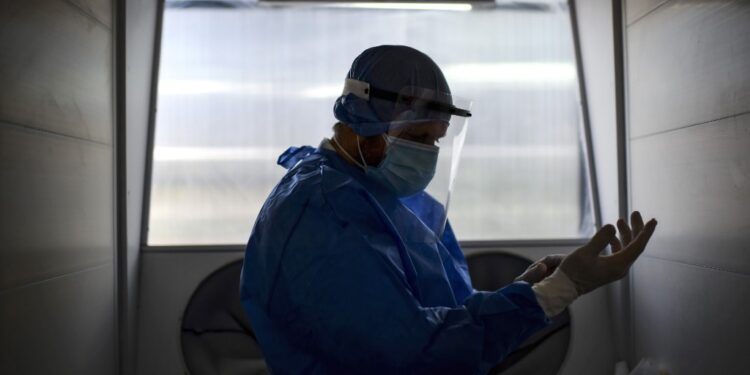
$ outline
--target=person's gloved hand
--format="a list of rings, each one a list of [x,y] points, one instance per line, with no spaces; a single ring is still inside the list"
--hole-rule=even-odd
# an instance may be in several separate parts
[[[632,230],[621,218],[617,223],[620,233],[620,240],[615,236],[616,231],[613,225],[607,225],[599,230],[587,244],[571,253],[563,259],[559,266],[560,270],[575,284],[578,294],[582,295],[608,283],[618,280],[625,276],[633,263],[644,250],[657,224],[655,219],[650,220],[645,226],[639,212],[635,211],[631,216]],[[608,244],[612,246],[612,255],[599,255]]]
[[[544,257],[530,265],[522,274],[516,277],[514,281],[525,281],[530,284],[534,284],[542,280],[551,275],[560,264],[565,257],[565,254],[552,254]]]

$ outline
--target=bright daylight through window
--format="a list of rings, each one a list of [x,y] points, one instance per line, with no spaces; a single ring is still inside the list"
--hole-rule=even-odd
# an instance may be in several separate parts
[[[168,1],[164,11],[148,229],[148,245],[245,244],[262,203],[285,171],[274,161],[288,146],[313,145],[332,134],[334,100],[341,92],[350,63],[363,49],[380,44],[401,44],[415,47],[432,57],[443,70],[455,95],[472,99],[472,113],[448,214],[459,240],[581,238],[593,231],[591,200],[582,132],[575,58],[569,13],[565,2],[546,2],[539,6],[446,10],[376,9],[361,7],[292,5],[278,6],[259,4],[231,8],[174,6],[188,3]]]

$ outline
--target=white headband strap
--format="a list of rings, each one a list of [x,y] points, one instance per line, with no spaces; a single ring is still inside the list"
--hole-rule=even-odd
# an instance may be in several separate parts
[[[346,95],[350,93],[362,99],[369,100],[370,96],[370,84],[366,82],[348,78],[345,81],[345,83],[342,95]]]

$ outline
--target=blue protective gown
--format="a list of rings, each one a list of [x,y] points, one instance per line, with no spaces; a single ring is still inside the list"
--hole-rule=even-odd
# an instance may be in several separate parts
[[[518,281],[495,292],[478,292],[472,288],[463,254],[449,224],[440,240],[422,223],[431,220],[429,212],[440,208],[426,193],[402,200],[367,179],[363,172],[347,163],[334,152],[324,148],[289,148],[279,159],[279,163],[290,169],[271,193],[259,214],[247,246],[241,280],[241,299],[269,366],[274,374],[417,374],[483,374],[548,322],[529,285]]]

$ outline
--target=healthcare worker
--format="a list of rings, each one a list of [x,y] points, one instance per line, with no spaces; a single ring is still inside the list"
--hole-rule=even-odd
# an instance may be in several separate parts
[[[644,225],[638,212],[632,215],[632,229],[620,220],[620,240],[612,224],[602,228],[588,244],[567,256],[548,256],[532,265],[517,281],[492,293],[473,290],[464,257],[446,216],[451,186],[470,111],[469,103],[453,96],[439,67],[425,54],[406,46],[378,46],[366,50],[354,60],[344,84],[344,90],[333,106],[337,120],[332,138],[323,140],[319,147],[292,147],[279,157],[278,163],[289,170],[273,190],[259,214],[247,246],[241,280],[241,299],[268,364],[274,374],[484,374],[580,295],[623,277],[644,248],[656,225],[654,220]],[[610,243],[613,255],[599,254]]]

